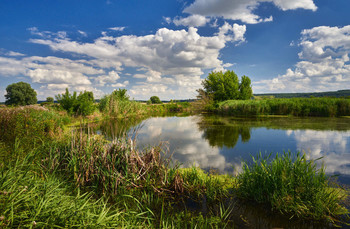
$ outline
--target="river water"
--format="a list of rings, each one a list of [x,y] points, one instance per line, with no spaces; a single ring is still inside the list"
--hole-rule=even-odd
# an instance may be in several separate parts
[[[325,164],[327,174],[336,175],[339,182],[350,186],[350,118],[296,118],[292,117],[248,118],[242,118],[224,117],[212,115],[196,115],[181,117],[174,116],[166,117],[154,117],[143,120],[116,121],[104,122],[97,128],[101,134],[111,138],[127,129],[131,135],[136,128],[137,133],[136,142],[139,148],[158,145],[162,142],[168,155],[172,155],[173,163],[180,163],[182,167],[199,166],[206,170],[214,169],[221,173],[235,174],[241,170],[241,164],[242,160],[249,163],[253,157],[260,153],[273,156],[289,151],[293,153],[300,152],[305,153],[308,159],[316,159],[323,157],[317,164]]]
[[[145,147],[162,145],[167,156],[171,156],[173,163],[179,164],[183,167],[198,166],[207,171],[214,170],[220,173],[236,174],[240,172],[243,160],[249,164],[252,160],[252,156],[257,156],[258,154],[274,156],[278,153],[288,152],[295,153],[300,152],[305,154],[308,160],[322,158],[318,162],[319,166],[324,165],[329,176],[333,176],[338,183],[346,186],[350,186],[350,118],[307,118],[285,117],[248,118],[224,117],[213,115],[195,115],[181,117],[176,116],[162,117],[153,117],[143,120],[110,120],[99,123],[93,128],[97,133],[102,134],[111,140],[125,132],[136,138],[137,147],[141,149]],[[329,224],[320,224],[308,221],[302,222],[288,219],[275,215],[263,208],[246,204],[236,204],[232,217],[237,224],[237,228],[334,228]],[[341,225],[348,228],[349,226]]]

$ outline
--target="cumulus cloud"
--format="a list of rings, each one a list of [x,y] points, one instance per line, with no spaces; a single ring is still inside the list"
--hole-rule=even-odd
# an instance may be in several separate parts
[[[289,68],[284,75],[275,78],[270,80],[264,80],[254,83],[254,89],[260,90],[271,91],[301,92],[320,91],[345,89],[349,88],[350,82],[350,65],[349,61],[350,43],[350,25],[342,27],[336,27],[322,26],[309,29],[303,30],[301,34],[301,40],[299,44],[302,50],[299,54],[300,61],[296,64],[294,69]]]
[[[258,7],[260,3],[265,2],[270,2],[279,8],[284,11],[288,10],[303,9],[311,10],[315,11],[317,8],[313,1],[314,0],[195,0],[193,3],[184,9],[184,12],[195,15],[200,15],[206,17],[221,17],[225,19],[235,20],[239,20],[245,23],[254,24],[262,22],[272,21],[272,17],[262,18],[254,13],[254,12]]]
[[[95,78],[95,83],[99,86],[103,87],[104,86],[108,83],[112,83],[110,84],[116,83],[116,82],[120,77],[118,73],[114,71],[111,71],[107,74],[109,75],[102,75]]]
[[[52,50],[57,51],[71,53],[86,58],[87,56],[90,60],[80,60],[81,63],[90,66],[94,69],[112,68],[119,71],[125,67],[143,69],[144,73],[140,73],[134,74],[133,78],[145,79],[145,84],[135,85],[131,91],[135,93],[135,88],[147,87],[140,91],[140,96],[148,93],[163,92],[164,88],[169,88],[167,85],[175,83],[176,89],[173,85],[171,90],[177,90],[183,92],[180,96],[187,98],[193,97],[195,91],[200,85],[200,77],[203,73],[203,69],[214,69],[222,66],[222,62],[219,58],[220,50],[225,47],[227,42],[233,42],[237,44],[245,40],[244,36],[246,29],[245,25],[231,24],[226,23],[218,29],[218,33],[211,36],[203,36],[199,35],[196,28],[191,27],[186,30],[172,30],[165,28],[161,28],[154,34],[143,36],[126,35],[122,36],[109,36],[105,34],[91,43],[83,43],[71,40],[68,38],[59,36],[52,38],[43,37],[35,39],[31,39],[30,42],[49,46]],[[111,83],[115,84],[115,82],[107,82],[110,78],[104,75],[96,78],[97,85],[102,86],[107,83]],[[149,87],[149,83],[161,83],[161,86],[158,87],[153,84]],[[179,88],[185,85],[185,88]]]
[[[198,27],[205,26],[210,20],[211,19],[204,17],[206,16],[196,15],[192,15],[184,18],[180,17],[178,17],[174,18],[173,23],[177,26],[181,26],[179,25],[190,27]]]

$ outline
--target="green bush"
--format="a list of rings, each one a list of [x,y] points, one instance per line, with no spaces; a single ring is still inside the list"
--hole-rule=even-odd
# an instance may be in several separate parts
[[[75,91],[72,96],[68,91],[67,87],[65,93],[60,95],[60,94],[56,96],[56,99],[60,106],[70,114],[73,114],[86,116],[91,114],[95,111],[94,98],[93,93],[88,91],[80,92],[79,97]]]
[[[23,82],[17,82],[19,83],[15,83],[8,85],[6,89],[7,93],[5,96],[6,100],[5,103],[7,105],[23,105],[21,106],[35,104],[37,103],[37,94],[34,89],[31,88],[30,84]]]

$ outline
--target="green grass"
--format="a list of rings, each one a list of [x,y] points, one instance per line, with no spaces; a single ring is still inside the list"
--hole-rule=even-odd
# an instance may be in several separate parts
[[[261,155],[253,159],[253,165],[244,164],[243,171],[237,178],[238,184],[237,194],[240,198],[254,201],[258,203],[266,204],[270,206],[272,210],[278,211],[284,214],[301,218],[320,220],[327,220],[332,222],[338,217],[345,214],[349,214],[348,210],[339,204],[347,195],[345,191],[339,188],[334,188],[330,186],[323,167],[318,169],[314,160],[306,160],[305,156],[300,154],[294,155],[289,152],[282,155],[277,155],[272,159],[268,157],[264,158]]]
[[[80,130],[74,130],[68,135],[58,136],[49,134],[64,124],[64,116],[45,110],[18,110],[5,110],[13,113],[9,116],[1,115],[2,121],[9,117],[13,132],[20,134],[6,133],[0,140],[0,154],[13,159],[0,162],[0,227],[63,227],[90,228],[103,227],[119,228],[232,228],[235,223],[231,217],[234,212],[234,206],[225,204],[228,200],[232,200],[236,195],[243,199],[265,204],[285,215],[306,219],[335,221],[340,215],[349,214],[340,202],[347,193],[343,190],[329,185],[323,169],[317,169],[313,161],[307,161],[304,156],[294,157],[290,154],[284,154],[272,159],[257,158],[252,166],[245,165],[243,172],[237,177],[207,173],[196,167],[182,169],[170,166],[170,160],[164,157],[161,147],[152,147],[140,150],[135,148],[135,142],[125,137],[120,137],[110,142],[100,136],[90,135]],[[190,200],[198,206],[206,205],[206,213],[187,207]],[[32,136],[38,136],[45,141],[37,141],[26,131],[28,127],[24,124],[31,125]],[[51,123],[48,130],[44,128],[47,122]],[[10,146],[12,154],[7,153]],[[30,149],[25,146],[31,145]]]
[[[230,100],[219,103],[217,110],[219,113],[231,115],[251,116],[260,115],[282,115],[305,116],[320,116],[325,117],[348,116],[350,113],[350,99],[338,98],[328,98],[303,98],[281,99],[250,100]]]

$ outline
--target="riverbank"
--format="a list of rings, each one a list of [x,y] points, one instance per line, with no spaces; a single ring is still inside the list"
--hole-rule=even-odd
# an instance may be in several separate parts
[[[350,116],[350,99],[340,98],[329,98],[325,97],[323,98],[307,98],[275,99],[277,98],[258,100],[230,100],[219,103],[215,111],[220,114],[236,116],[248,116],[271,115],[287,115],[296,116],[331,117]]]
[[[123,138],[110,142],[99,136],[86,134],[77,130],[68,132],[63,130],[67,123],[61,122],[59,116],[47,113],[52,111],[25,111],[28,116],[15,112],[13,118],[6,113],[0,120],[18,120],[9,123],[15,131],[7,132],[5,128],[0,142],[8,147],[1,148],[1,152],[9,158],[8,163],[2,163],[0,184],[2,209],[1,218],[4,227],[32,226],[93,227],[141,227],[162,228],[195,227],[204,228],[234,226],[237,222],[230,217],[235,208],[226,201],[239,198],[258,202],[283,213],[288,217],[312,220],[331,221],[347,213],[340,203],[346,193],[342,190],[330,186],[323,173],[314,167],[313,161],[308,161],[301,156],[292,160],[288,155],[283,155],[267,163],[257,158],[257,164],[244,176],[250,178],[260,178],[267,183],[266,191],[261,191],[262,197],[272,193],[280,202],[270,198],[258,198],[258,201],[244,195],[250,190],[254,198],[259,188],[246,188],[253,184],[260,188],[259,183],[249,183],[260,179],[252,179],[247,183],[243,175],[236,177],[226,175],[208,174],[197,168],[181,169],[171,166],[158,146],[139,151],[131,139]],[[287,177],[299,177],[290,187],[285,182]],[[204,202],[205,211],[191,208],[190,205],[203,206]],[[284,189],[272,189],[281,185]],[[330,211],[321,210],[322,205]],[[275,163],[280,170],[274,168]],[[35,112],[44,112],[44,115]],[[279,204],[282,200],[285,205]],[[29,124],[31,129],[27,130]]]

